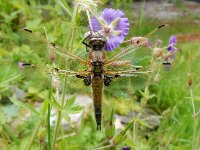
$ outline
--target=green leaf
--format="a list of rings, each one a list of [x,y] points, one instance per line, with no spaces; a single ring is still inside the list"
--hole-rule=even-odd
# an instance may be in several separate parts
[[[53,103],[60,109],[62,109],[62,107],[58,102],[52,94]]]
[[[3,124],[5,124],[8,120],[7,116],[6,115],[6,114],[1,111],[0,112],[0,119],[1,117],[0,121],[0,125]]]
[[[26,23],[26,27],[29,29],[35,30],[38,29],[42,21],[42,18],[38,17],[32,20],[27,21]]]
[[[16,99],[12,97],[12,98],[9,99],[16,105],[24,108],[28,110],[29,110],[34,113],[38,116],[40,116],[40,113],[34,109],[31,105],[20,102],[22,101],[16,100]]]
[[[49,104],[53,106],[55,108],[60,111],[63,111],[62,107],[56,102],[55,101],[57,100],[49,101],[51,100],[47,100]],[[56,99],[53,97],[52,95],[53,99]]]
[[[45,100],[43,106],[42,111],[42,115],[45,115],[47,111],[48,107],[48,100]]]
[[[65,105],[64,104],[64,109],[66,109],[72,107],[72,105],[74,105],[76,97],[77,96],[72,96],[71,98],[67,99]]]
[[[149,126],[148,124],[149,123],[147,123],[141,119],[139,118],[137,118],[136,121],[140,124],[145,127],[151,128],[150,124]]]
[[[70,124],[71,123],[71,119],[66,113],[62,113],[64,114],[62,115],[66,122]]]
[[[82,110],[83,110],[84,107],[79,105],[76,105],[72,107],[66,110],[68,111],[65,111],[69,114],[74,114],[78,113]]]
[[[57,3],[71,16],[72,16],[72,12],[69,6],[65,0],[57,0]]]

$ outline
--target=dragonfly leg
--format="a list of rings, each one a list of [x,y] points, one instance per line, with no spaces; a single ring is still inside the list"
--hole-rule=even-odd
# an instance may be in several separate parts
[[[87,75],[89,76],[86,76],[76,75],[77,78],[79,78],[83,79],[84,85],[88,86],[91,85],[91,76]]]
[[[115,75],[115,76],[104,75],[104,84],[105,86],[109,86],[111,83],[113,78],[117,78],[119,76]]]
[[[89,45],[86,41],[89,37],[90,35],[86,37],[82,42],[86,47],[86,51],[89,52],[89,48],[88,50],[89,46]]]
[[[91,73],[88,71],[84,71],[86,72],[80,72],[76,74],[76,77],[79,78],[83,79],[84,85],[88,86],[91,85]]]

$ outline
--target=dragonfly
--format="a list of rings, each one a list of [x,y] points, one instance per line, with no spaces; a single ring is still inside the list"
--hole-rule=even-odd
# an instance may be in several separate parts
[[[159,26],[144,37],[138,38],[139,39],[130,45],[128,45],[116,54],[108,56],[104,49],[107,41],[105,37],[98,33],[91,34],[85,38],[82,42],[86,47],[85,51],[78,54],[70,53],[70,50],[60,46],[54,42],[52,42],[47,38],[42,38],[35,33],[29,29],[23,28],[19,32],[21,39],[21,44],[26,44],[30,46],[33,51],[33,53],[30,53],[35,61],[37,58],[34,59],[34,54],[35,52],[40,53],[42,57],[46,57],[49,61],[49,59],[54,62],[50,65],[42,65],[31,63],[21,63],[21,67],[25,70],[29,70],[29,74],[27,76],[36,74],[36,78],[40,78],[39,83],[40,84],[43,82],[48,83],[46,79],[49,76],[57,75],[58,76],[70,77],[74,82],[76,87],[79,86],[79,81],[82,79],[84,86],[91,86],[92,98],[93,98],[94,112],[97,128],[99,130],[101,130],[102,114],[102,106],[103,92],[106,87],[112,86],[113,80],[118,79],[122,79],[120,84],[126,85],[128,78],[135,78],[140,76],[145,75],[142,80],[146,80],[147,76],[153,72],[153,71],[146,68],[140,65],[133,64],[134,58],[132,57],[134,52],[139,48],[144,46],[144,44],[151,34],[152,34],[163,26]],[[51,65],[56,63],[56,61],[63,65],[57,66]],[[24,58],[25,62],[30,60]],[[129,43],[125,40],[125,44]],[[43,53],[47,52],[48,55]],[[43,72],[40,75],[39,72]],[[70,86],[71,83],[67,84]],[[118,86],[116,82],[116,86]]]

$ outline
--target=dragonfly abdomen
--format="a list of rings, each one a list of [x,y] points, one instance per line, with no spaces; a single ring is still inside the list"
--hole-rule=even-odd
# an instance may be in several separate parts
[[[97,129],[100,129],[101,131],[101,113],[102,115],[101,106],[102,100],[103,84],[103,78],[102,76],[98,77],[100,76],[97,77],[93,76],[92,79],[92,84],[93,96],[93,100],[95,112],[95,117],[97,125]]]

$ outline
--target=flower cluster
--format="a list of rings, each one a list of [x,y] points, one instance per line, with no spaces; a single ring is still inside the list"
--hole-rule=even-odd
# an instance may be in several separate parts
[[[129,19],[124,17],[124,13],[120,10],[117,10],[106,8],[99,17],[95,17],[91,19],[91,24],[94,32],[98,32],[102,35],[107,39],[107,43],[105,47],[106,52],[107,51],[111,51],[118,47],[124,40],[129,31]]]
[[[171,51],[171,55],[172,54],[170,58],[173,59],[174,59],[174,55],[176,48],[175,46],[177,42],[176,38],[177,37],[172,35],[169,40],[169,45],[167,49],[170,53]]]
[[[153,50],[154,56],[157,56],[155,57],[159,58],[164,61],[163,64],[166,68],[166,66],[170,66],[172,61],[174,60],[174,56],[176,52],[177,48],[175,47],[177,42],[176,38],[177,37],[172,35],[169,40],[169,43],[167,47],[163,47],[163,48],[160,47],[162,43],[162,41],[160,40],[157,41],[156,46]],[[167,52],[162,51],[164,50],[167,50]]]

